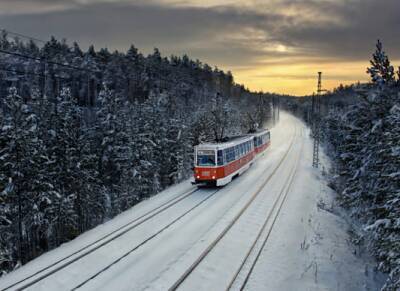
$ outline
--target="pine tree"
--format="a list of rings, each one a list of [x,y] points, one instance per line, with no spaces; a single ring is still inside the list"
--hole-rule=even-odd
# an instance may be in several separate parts
[[[76,43],[70,48],[65,40],[59,41],[53,37],[41,49],[32,42],[24,43],[21,39],[10,40],[4,32],[0,37],[0,46],[4,49],[31,55],[40,58],[42,62],[9,56],[0,60],[4,68],[35,73],[42,76],[17,76],[9,71],[4,73],[3,89],[12,83],[21,89],[18,95],[15,89],[11,90],[8,98],[1,98],[0,127],[0,272],[8,271],[30,259],[71,239],[142,200],[179,181],[190,175],[193,161],[193,146],[205,141],[221,140],[240,131],[242,118],[248,111],[255,115],[257,104],[255,96],[242,86],[235,84],[231,74],[190,59],[189,56],[164,58],[157,48],[146,58],[132,45],[125,54],[117,51],[111,53],[106,49],[95,50],[91,45],[85,54]],[[85,69],[78,70],[54,64],[44,63],[50,61]],[[103,82],[108,85],[101,90],[98,85]],[[218,90],[223,94],[213,99]]]
[[[6,31],[4,30],[1,31],[0,42],[0,48],[6,50],[8,50],[10,47],[11,46],[9,41],[8,39],[8,35]]]
[[[36,163],[35,158],[37,152],[35,148],[37,127],[35,114],[31,112],[31,108],[23,102],[22,98],[17,92],[15,87],[9,89],[9,94],[5,99],[3,104],[5,111],[2,132],[3,138],[2,161],[2,172],[3,180],[8,180],[2,192],[6,201],[10,204],[9,212],[12,223],[16,237],[16,251],[18,260],[22,263],[26,262],[27,255],[25,250],[26,246],[26,215],[30,208],[32,198],[30,194],[35,177],[30,171],[34,168]]]
[[[120,192],[121,172],[125,157],[125,152],[127,149],[125,145],[127,140],[126,132],[124,132],[124,126],[123,115],[120,115],[122,107],[122,100],[104,84],[99,96],[100,108],[97,112],[98,123],[101,134],[101,140],[99,156],[99,172],[101,179],[109,192],[110,209],[109,210],[113,217],[118,211],[116,206],[117,204],[118,196]]]
[[[391,65],[388,57],[383,50],[382,43],[378,39],[376,46],[376,50],[373,55],[373,59],[370,61],[371,67],[367,68],[367,73],[370,74],[373,83],[379,86],[382,86],[386,84],[389,85],[393,83],[395,74],[394,73],[394,69]]]
[[[13,201],[11,200],[12,190],[12,184],[8,176],[7,166],[6,162],[9,157],[9,152],[8,148],[9,140],[8,134],[6,134],[9,130],[9,124],[7,124],[3,110],[0,110],[0,277],[6,273],[6,272],[14,267],[15,261],[13,246],[16,241],[14,237],[12,228],[13,224],[12,218],[13,214],[11,210],[13,206]]]

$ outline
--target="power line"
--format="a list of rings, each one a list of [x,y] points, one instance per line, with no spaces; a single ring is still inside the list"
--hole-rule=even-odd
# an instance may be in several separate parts
[[[44,41],[44,40],[29,36],[19,33],[8,30],[9,29],[0,28],[0,30],[8,34],[14,35],[20,37],[25,38],[36,41],[43,43],[46,43],[46,41]]]
[[[38,58],[23,54],[14,52],[11,52],[6,50],[0,49],[0,53],[16,56],[27,59],[36,60],[34,61],[44,62],[48,64],[56,65],[72,69],[77,70],[94,73],[98,73],[101,71],[94,71],[89,69],[76,67],[71,65],[65,64],[64,64],[57,62],[46,60],[43,58]]]
[[[38,61],[47,63],[48,64],[56,65],[72,69],[77,70],[94,73],[98,73],[101,71],[95,71],[88,69],[84,68],[80,68],[75,66],[70,65],[52,61],[44,59],[45,58],[38,58],[26,55],[20,53],[12,52],[1,49],[0,48],[0,52],[5,54],[17,56],[23,58],[30,59]],[[6,33],[25,38],[32,40],[38,41],[43,43],[47,43],[44,40],[33,37],[19,33],[13,32],[9,30],[2,28],[0,28],[0,30]]]
[[[14,73],[24,75],[29,75],[42,77],[46,77],[46,75],[51,75],[49,74],[42,74],[30,72],[21,71],[17,70],[8,69],[4,68],[0,68],[0,71],[2,71]],[[52,77],[56,79],[60,79],[69,80],[68,78],[61,77],[56,75],[52,75]]]
[[[71,65],[54,61],[48,60],[44,57],[37,57],[25,54],[19,52],[11,51],[0,48],[0,53],[17,57],[31,60],[42,63],[46,66],[47,64],[54,65],[74,70],[81,71],[94,74],[103,73],[99,70],[90,70],[92,69],[78,67]],[[48,75],[53,79],[59,79],[70,80],[67,78],[59,77],[54,74],[54,72],[39,74],[14,70],[4,69],[0,68],[1,70],[14,73],[31,75],[45,77]],[[46,41],[32,37],[22,34],[3,29],[0,28],[0,30],[4,31],[5,33],[12,34],[17,36],[26,38],[32,40],[39,41],[46,44]],[[91,87],[96,86],[96,79],[91,78],[89,73],[87,76],[88,87],[87,91],[88,97],[87,95],[88,101],[91,97],[90,95],[92,90],[91,91]],[[116,78],[122,81],[129,81],[130,75],[126,75]],[[90,84],[94,81],[94,85]]]

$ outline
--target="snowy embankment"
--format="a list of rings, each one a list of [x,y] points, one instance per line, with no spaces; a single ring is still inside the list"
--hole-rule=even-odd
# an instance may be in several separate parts
[[[30,285],[28,290],[70,290],[76,287],[80,290],[166,290],[175,284],[194,262],[200,261],[179,285],[178,290],[224,290],[231,282],[233,291],[242,286],[247,290],[376,290],[382,282],[372,270],[374,262],[359,254],[351,243],[346,222],[336,214],[333,205],[334,194],[327,188],[325,179],[312,166],[312,142],[304,125],[298,120],[287,114],[282,114],[281,122],[272,131],[272,146],[247,172],[222,189],[202,189],[174,202],[167,202],[195,188],[187,181],[172,187],[152,198],[139,204],[110,221],[80,236],[74,240],[40,257],[1,279],[0,290],[79,250],[92,242],[101,240],[82,251],[10,289],[15,289]],[[28,284],[43,275],[58,268],[59,270],[32,285]],[[120,227],[118,231],[106,239],[119,235],[106,243],[101,238]],[[136,224],[130,231],[122,227],[132,221]],[[85,251],[89,254],[77,259]],[[256,264],[250,269],[258,253]],[[209,247],[209,253],[201,257]],[[148,212],[157,208],[159,212]],[[246,285],[242,284],[247,276]],[[226,229],[226,235],[220,235]],[[214,241],[216,246],[210,248]]]

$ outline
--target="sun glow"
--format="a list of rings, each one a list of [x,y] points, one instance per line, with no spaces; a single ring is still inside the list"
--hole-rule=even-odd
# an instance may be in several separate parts
[[[304,60],[303,64],[298,62],[291,64],[268,64],[253,68],[239,68],[233,71],[236,82],[245,84],[249,89],[257,91],[274,92],[299,96],[312,94],[316,90],[317,84],[317,72],[323,71],[323,85],[324,89],[331,90],[337,87],[341,84],[345,85],[355,83],[359,81],[364,82],[368,80],[368,76],[365,72],[366,67],[369,66],[367,62],[340,63],[336,62],[319,64],[314,62],[314,63]]]

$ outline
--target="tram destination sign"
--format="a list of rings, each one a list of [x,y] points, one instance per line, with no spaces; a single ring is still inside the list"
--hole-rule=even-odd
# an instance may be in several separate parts
[[[198,150],[197,154],[200,155],[214,155],[215,153],[215,151],[213,150]]]

